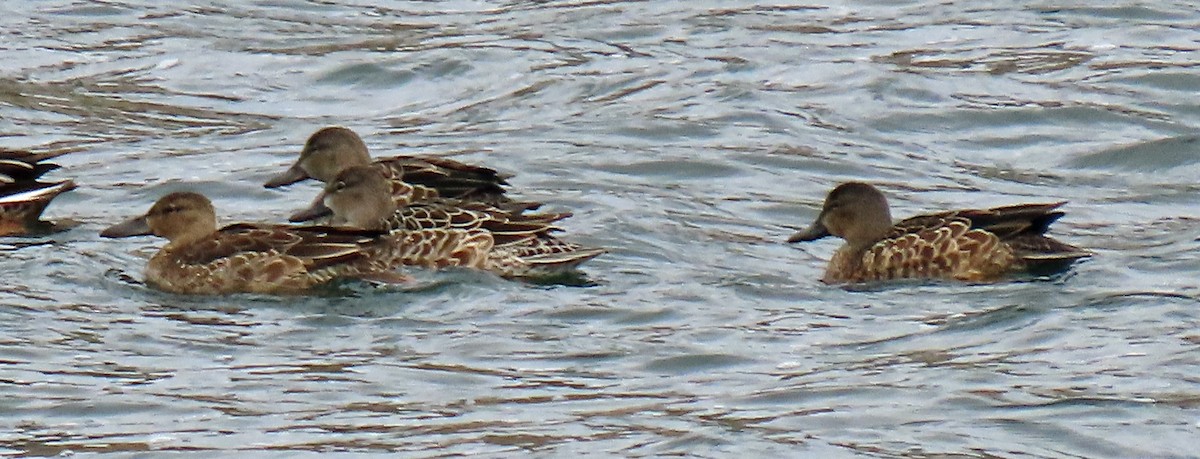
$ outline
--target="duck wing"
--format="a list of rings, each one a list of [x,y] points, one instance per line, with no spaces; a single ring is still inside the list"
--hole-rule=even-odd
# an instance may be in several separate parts
[[[448,198],[504,202],[509,199],[505,196],[508,176],[486,167],[468,164],[444,158],[408,156],[398,156],[390,158],[380,159],[375,162],[385,173],[388,178],[402,181],[415,186],[434,190],[439,197]]]
[[[200,265],[213,263],[222,259],[259,254],[270,255],[286,255],[298,258],[310,270],[358,260],[366,256],[364,249],[380,241],[384,233],[375,231],[336,227],[319,226],[296,227],[280,225],[242,223],[227,226],[219,230],[208,238],[178,249],[177,256],[182,263]]]

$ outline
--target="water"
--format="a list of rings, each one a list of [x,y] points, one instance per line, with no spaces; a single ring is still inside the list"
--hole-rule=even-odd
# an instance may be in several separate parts
[[[71,150],[55,177],[72,177],[82,186],[53,203],[47,216],[77,225],[47,238],[0,240],[0,455],[24,456],[198,457],[415,456],[979,457],[1200,457],[1200,234],[1197,63],[1200,15],[1190,4],[1160,2],[1118,7],[1024,1],[994,6],[913,1],[754,6],[727,2],[416,2],[336,4],[281,0],[168,6],[159,2],[6,1],[0,21],[6,67],[0,74],[0,133],[4,147]],[[471,273],[424,274],[435,287],[408,293],[352,285],[306,297],[183,297],[154,292],[140,283],[143,263],[164,241],[154,239],[100,240],[96,233],[177,189],[201,190],[213,198],[224,221],[281,221],[316,193],[316,184],[267,191],[259,185],[292,161],[307,134],[329,123],[351,126],[377,154],[443,154],[513,172],[515,194],[576,213],[564,226],[572,240],[612,250],[584,267],[596,287],[531,286]],[[1098,253],[1062,277],[987,285],[917,284],[844,289],[817,282],[836,241],[789,246],[781,240],[811,221],[829,188],[850,179],[877,182],[889,195],[897,217],[945,208],[1070,200],[1052,234]]]

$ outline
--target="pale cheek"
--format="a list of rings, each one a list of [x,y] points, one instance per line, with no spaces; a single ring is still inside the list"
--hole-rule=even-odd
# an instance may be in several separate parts
[[[325,206],[339,214],[348,214],[356,208],[354,204],[358,198],[353,196],[347,196],[344,192],[334,195],[328,196],[325,200]]]
[[[322,162],[321,167],[322,171],[331,172],[333,176],[328,179],[330,180],[335,180],[338,172],[342,169],[337,162],[334,160],[333,155],[325,155]]]
[[[836,214],[833,214],[824,218],[823,223],[826,229],[831,235],[843,238],[845,238],[845,233],[843,223],[843,219],[839,218]]]
[[[300,163],[300,167],[307,175],[312,176],[314,171],[317,170],[315,162],[311,157],[303,159]]]
[[[369,211],[365,209],[355,213],[353,225],[355,226],[362,227],[366,227],[370,226],[371,222],[371,216]]]

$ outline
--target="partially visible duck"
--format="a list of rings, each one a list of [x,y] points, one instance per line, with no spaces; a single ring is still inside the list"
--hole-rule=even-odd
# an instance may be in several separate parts
[[[332,180],[343,170],[352,166],[369,165],[377,169],[391,182],[398,206],[439,198],[484,202],[513,209],[535,208],[540,204],[532,202],[514,202],[506,196],[507,176],[487,167],[471,165],[444,158],[428,156],[397,156],[372,160],[365,144],[355,132],[345,127],[333,126],[320,129],[308,138],[298,160],[286,171],[268,180],[264,186],[270,188],[280,187],[310,178],[327,183]],[[322,205],[323,197],[319,195],[310,208],[293,215],[290,220],[296,222],[312,220],[329,215],[329,210]]]
[[[559,229],[551,224],[570,214],[531,214],[513,213],[478,203],[461,205],[437,201],[397,208],[395,200],[389,197],[389,182],[377,169],[358,165],[342,171],[325,189],[325,205],[334,211],[333,223],[363,228],[390,231],[401,234],[415,230],[458,229],[486,235],[494,240],[493,247],[486,269],[505,277],[538,277],[551,276],[571,271],[582,263],[606,252],[598,248],[586,248],[562,240],[551,234]]]
[[[789,238],[787,242],[806,242],[832,235],[844,239],[845,243],[831,258],[822,281],[828,283],[846,283],[903,279],[951,279],[975,282],[995,281],[1017,272],[1057,270],[1070,265],[1073,261],[1091,256],[1091,252],[1056,240],[1044,234],[1052,223],[1065,214],[1057,209],[1066,203],[1025,204],[984,209],[957,210],[913,217],[894,224],[885,195],[869,183],[849,182],[835,187],[826,198],[821,212],[811,226]]]
[[[26,235],[49,232],[54,227],[53,223],[40,220],[42,212],[55,197],[77,186],[70,180],[44,182],[37,180],[45,173],[58,168],[58,165],[46,161],[61,154],[36,154],[23,151],[0,149],[0,236]]]

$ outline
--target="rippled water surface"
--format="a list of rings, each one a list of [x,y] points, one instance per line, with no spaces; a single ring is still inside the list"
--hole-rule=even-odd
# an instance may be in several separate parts
[[[0,16],[0,147],[69,151],[54,174],[81,184],[52,205],[46,216],[76,225],[51,237],[0,239],[0,454],[17,456],[110,455],[121,457],[288,457],[322,454],[434,457],[448,456],[957,457],[1200,457],[1200,72],[1200,14],[1191,3],[1145,2],[1114,8],[1094,2],[835,2],[816,4],[705,2],[272,2],[133,2],[5,1]],[[466,272],[423,273],[435,286],[414,293],[352,285],[306,297],[184,297],[148,290],[141,282],[143,265],[162,239],[99,240],[96,232],[177,189],[201,190],[213,198],[224,221],[279,221],[308,202],[317,185],[267,191],[260,184],[293,161],[308,133],[332,123],[357,129],[376,154],[442,154],[515,173],[513,193],[576,214],[564,224],[569,239],[612,250],[585,266],[591,287],[529,285]],[[845,180],[870,180],[888,192],[896,217],[952,207],[1070,200],[1052,234],[1098,253],[1062,276],[989,285],[941,283],[839,288],[817,282],[837,240],[790,246],[782,239],[814,218],[826,191]]]

